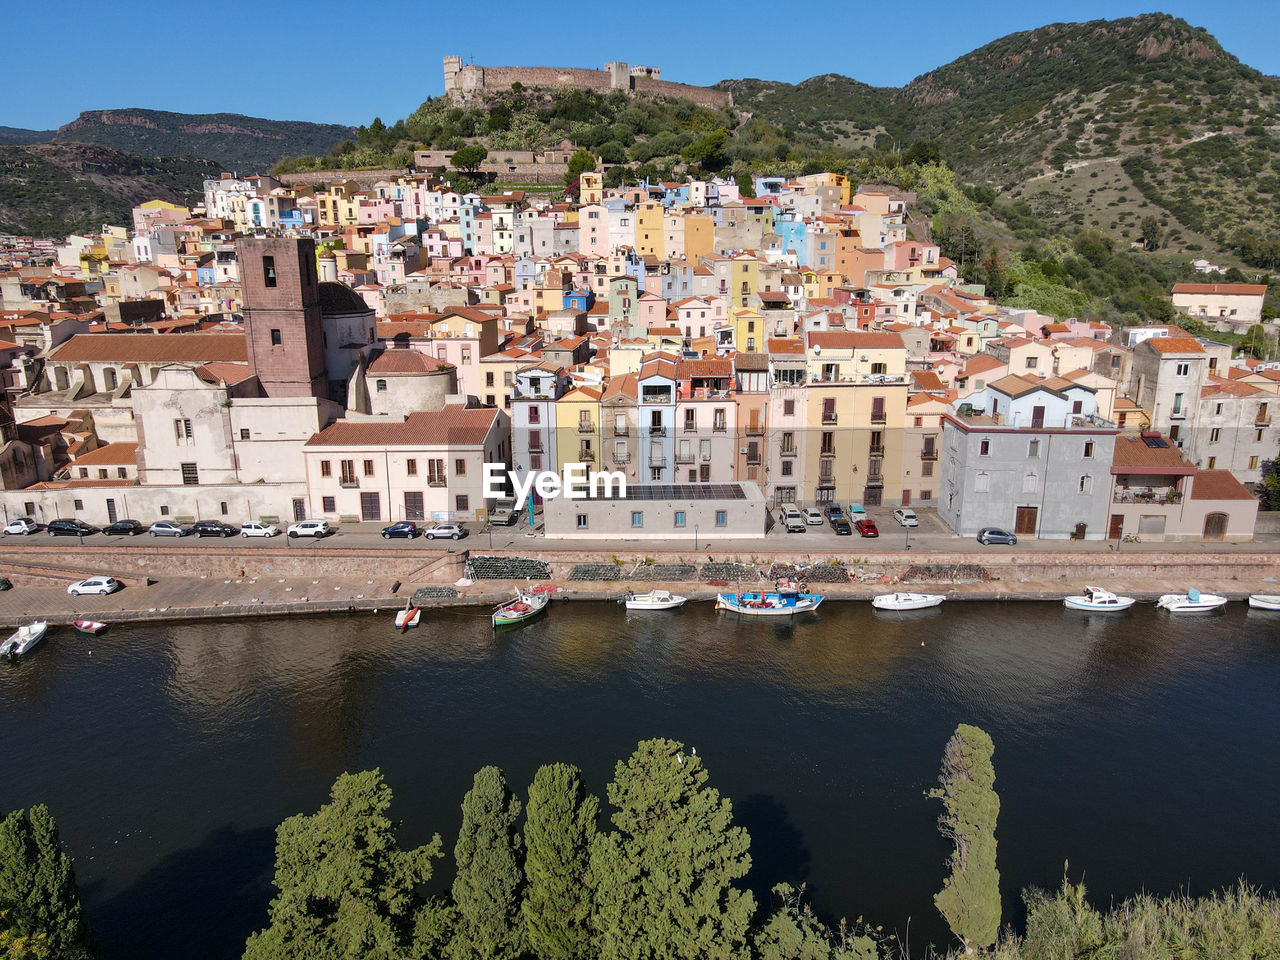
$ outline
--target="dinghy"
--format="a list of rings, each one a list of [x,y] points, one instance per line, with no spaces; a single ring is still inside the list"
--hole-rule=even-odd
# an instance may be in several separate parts
[[[1220,608],[1228,602],[1228,598],[1211,594],[1202,594],[1198,589],[1192,588],[1185,594],[1170,594],[1162,595],[1157,602],[1156,606],[1167,610],[1171,613],[1190,613],[1207,612]]]
[[[71,625],[79,632],[84,634],[95,635],[102,633],[107,627],[107,623],[91,620],[81,619],[73,621]]]
[[[1248,603],[1249,607],[1254,609],[1280,611],[1280,595],[1251,594],[1249,598]]]

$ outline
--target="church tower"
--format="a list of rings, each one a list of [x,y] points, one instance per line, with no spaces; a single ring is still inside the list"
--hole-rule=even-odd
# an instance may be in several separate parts
[[[328,394],[322,315],[314,243],[311,239],[273,238],[242,238],[236,244],[241,281],[247,353],[251,372],[258,377],[266,396],[327,398]]]

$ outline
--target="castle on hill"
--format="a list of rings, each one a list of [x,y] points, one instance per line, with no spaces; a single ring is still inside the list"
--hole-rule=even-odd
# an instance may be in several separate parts
[[[514,83],[533,88],[580,89],[603,93],[621,89],[632,95],[645,94],[686,99],[705,107],[718,108],[732,105],[732,96],[725,91],[662,80],[660,68],[615,61],[607,63],[602,70],[578,68],[501,66],[487,67],[463,63],[459,56],[448,56],[443,59],[445,94],[457,103],[478,103],[488,94],[509,91]]]

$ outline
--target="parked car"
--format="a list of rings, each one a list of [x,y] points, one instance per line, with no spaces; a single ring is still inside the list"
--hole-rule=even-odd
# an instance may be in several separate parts
[[[521,506],[511,499],[500,499],[495,502],[495,506],[489,515],[489,520],[492,525],[512,525],[518,521],[522,512]]]
[[[77,519],[56,519],[49,522],[46,527],[47,533],[51,536],[87,536],[99,532],[97,528]]]
[[[5,526],[3,531],[5,535],[28,535],[38,530],[38,524],[34,519],[27,517],[20,517],[11,521]]]
[[[806,523],[810,525],[822,525],[824,522],[823,513],[815,507],[804,508],[802,512]]]
[[[191,526],[191,533],[199,539],[206,536],[227,537],[234,536],[239,530],[235,527],[219,520],[199,520]]]
[[[112,523],[103,529],[103,534],[116,536],[120,535],[133,536],[146,532],[146,528],[141,522],[131,519],[122,519]]]
[[[245,538],[250,537],[264,537],[268,538],[273,537],[279,534],[279,529],[273,525],[253,521],[242,523],[240,530],[240,535]]]
[[[856,520],[854,526],[861,537],[868,538],[878,538],[878,530],[874,521],[864,517]]]
[[[322,519],[318,520],[306,519],[290,525],[287,529],[287,535],[290,539],[305,536],[317,538],[323,538],[332,532],[328,522]]]
[[[866,517],[867,513],[864,506],[858,503],[850,503],[847,510],[847,515],[851,521],[855,521],[861,517]]]
[[[893,517],[901,526],[908,527],[917,527],[919,524],[918,517],[912,509],[908,508],[898,508],[893,511]]]
[[[806,532],[807,526],[804,515],[798,508],[793,505],[785,505],[782,510],[782,523],[787,533]]]
[[[839,504],[831,503],[825,509],[826,517],[836,535],[852,535],[852,527],[843,512]]]
[[[423,532],[423,536],[428,539],[448,538],[457,540],[466,535],[466,529],[457,523],[441,522],[426,528]]]
[[[382,529],[381,535],[384,539],[397,538],[395,537],[411,539],[418,535],[419,530],[415,522],[406,520],[394,523]]]
[[[156,521],[149,528],[148,532],[154,537],[161,536],[182,537],[187,535],[190,531],[190,529],[177,522],[171,521]]]
[[[980,530],[977,535],[977,541],[985,545],[994,544],[1017,545],[1017,537],[1013,534],[1006,531],[1000,528],[988,527]]]
[[[78,596],[86,594],[107,595],[112,593],[121,588],[122,584],[110,576],[96,576],[71,584],[67,590],[69,595]]]

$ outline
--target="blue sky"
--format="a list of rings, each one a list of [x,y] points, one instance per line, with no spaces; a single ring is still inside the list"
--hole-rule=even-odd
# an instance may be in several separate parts
[[[232,112],[264,117],[359,124],[378,116],[391,123],[443,89],[441,57],[453,53],[481,64],[600,66],[612,59],[660,66],[665,79],[701,84],[747,76],[796,82],[821,73],[842,73],[875,85],[898,85],[1005,34],[1057,21],[1108,18],[1161,10],[1206,28],[1233,54],[1264,73],[1280,75],[1280,26],[1257,0],[1219,0],[1208,4],[1169,0],[1159,7],[1123,2],[1061,2],[1052,6],[1021,0],[892,4],[821,0],[802,5],[750,0],[718,5],[660,0],[622,5],[574,0],[493,0],[483,5],[375,0],[354,4],[326,0],[198,4],[176,0],[64,0],[60,3],[11,4],[6,15],[6,76],[14,86],[0,108],[0,125],[45,129],[71,121],[81,110],[133,106],[195,113]],[[906,15],[900,26],[891,19],[895,9]],[[474,9],[475,21],[457,20]]]

